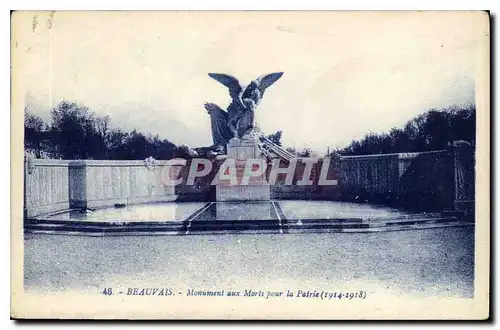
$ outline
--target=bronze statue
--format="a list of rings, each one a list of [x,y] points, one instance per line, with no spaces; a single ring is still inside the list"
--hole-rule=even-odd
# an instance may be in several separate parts
[[[228,129],[227,121],[228,113],[220,108],[220,107],[212,103],[205,103],[205,107],[207,111],[211,118],[211,130],[212,132],[213,146],[210,148],[219,152],[224,150],[225,145],[233,136],[232,132]]]
[[[260,102],[266,89],[278,80],[284,74],[282,72],[264,75],[254,80],[248,86],[242,86],[236,78],[226,74],[209,73],[209,76],[228,87],[232,102],[228,107],[226,112],[216,105],[212,103],[206,103],[205,107],[211,116],[212,130],[212,136],[214,141],[214,145],[225,144],[232,138],[240,139],[251,134],[254,130],[254,111]],[[227,130],[230,134],[229,140],[227,137]],[[226,113],[225,117],[222,113]]]

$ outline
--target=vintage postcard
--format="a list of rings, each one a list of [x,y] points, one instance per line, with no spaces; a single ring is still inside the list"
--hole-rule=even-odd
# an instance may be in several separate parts
[[[11,317],[18,319],[354,319],[485,319],[489,318],[490,184],[490,42],[489,13],[481,11],[403,12],[155,11],[15,11],[11,15],[12,121]]]

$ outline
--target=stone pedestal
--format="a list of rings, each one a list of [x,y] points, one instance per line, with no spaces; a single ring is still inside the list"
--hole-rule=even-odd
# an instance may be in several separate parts
[[[455,210],[464,212],[467,215],[474,215],[475,193],[475,181],[474,158],[474,149],[472,145],[465,141],[454,141],[453,144],[454,171],[455,189]]]
[[[216,213],[216,219],[219,221],[225,221],[229,220],[231,221],[238,220],[276,220],[271,202],[262,202],[234,203],[229,202],[225,203],[216,203],[215,207]]]
[[[251,185],[243,186],[240,185],[236,186],[216,186],[216,200],[219,201],[270,201],[270,189],[269,185]]]
[[[253,139],[249,139],[245,140],[236,140],[230,141],[227,145],[227,154],[228,160],[233,160],[236,168],[236,173],[238,184],[230,184],[226,182],[220,182],[216,187],[216,201],[270,201],[270,187],[265,177],[265,173],[258,177],[251,177],[248,184],[244,184],[242,180],[247,160],[255,159],[260,160],[265,164],[264,159],[260,156],[260,152],[257,140]]]

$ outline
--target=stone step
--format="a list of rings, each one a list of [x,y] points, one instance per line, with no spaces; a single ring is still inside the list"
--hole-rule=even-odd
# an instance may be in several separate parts
[[[175,226],[162,226],[158,225],[154,226],[134,226],[132,227],[116,225],[114,226],[94,226],[90,225],[82,226],[77,226],[65,225],[55,226],[40,224],[35,225],[29,225],[25,226],[25,230],[31,231],[38,230],[48,230],[62,232],[129,232],[138,231],[143,232],[166,231],[171,231],[175,232],[180,231],[186,231],[186,226],[182,224]]]
[[[180,230],[178,231],[167,230],[147,231],[111,231],[113,232],[103,231],[88,232],[80,231],[57,231],[45,229],[36,229],[26,230],[26,232],[38,234],[73,235],[78,235],[102,237],[105,236],[156,236],[193,235],[202,235],[251,234],[295,234],[326,233],[332,234],[341,233],[372,233],[396,231],[421,230],[439,228],[458,227],[475,226],[467,222],[453,222],[449,223],[418,225],[409,225],[378,228],[374,227],[366,228],[304,228],[296,229],[288,228],[258,229],[236,230],[220,230],[222,229],[212,230],[208,229],[201,231]]]
[[[128,226],[126,227],[142,226],[146,225],[151,226],[155,226],[159,225],[164,226],[173,226],[182,225],[184,221],[129,221],[117,220],[95,221],[89,221],[67,220],[40,220],[36,219],[31,221],[26,225],[51,225],[58,226],[56,225],[79,226],[100,226],[104,227],[113,226]]]
[[[459,219],[455,217],[413,217],[415,218],[407,217],[398,217],[394,218],[355,218],[321,219],[314,219],[286,220],[282,220],[291,225],[302,224],[334,224],[341,223],[346,225],[351,224],[362,224],[377,225],[382,223],[399,224],[409,224],[431,222],[440,222],[455,221]]]
[[[283,231],[286,233],[292,234],[311,233],[368,233],[385,232],[396,231],[419,230],[441,228],[475,226],[469,222],[457,221],[455,222],[446,223],[428,224],[407,225],[395,226],[375,227],[363,228],[304,228],[292,228]]]
[[[66,221],[62,223],[46,223],[42,221],[26,225],[25,230],[29,232],[104,233],[155,233],[159,232],[181,234],[186,233],[203,232],[207,233],[221,231],[235,232],[272,231],[298,232],[305,231],[313,232],[317,231],[330,232],[350,232],[378,231],[430,228],[452,225],[474,225],[468,222],[461,221],[454,217],[441,218],[387,219],[383,221],[371,222],[348,219],[322,219],[282,220],[240,220],[206,221],[162,222],[135,223],[85,222]]]
[[[402,216],[387,218],[313,218],[291,219],[282,219],[283,221],[287,221],[291,224],[298,222],[307,223],[365,223],[388,222],[409,222],[441,220],[447,220],[460,219],[454,216],[440,216],[436,214],[431,215],[420,215]],[[176,226],[189,220],[179,221],[166,220],[164,221],[134,221],[112,220],[100,221],[68,220],[46,219],[31,219],[27,225],[35,225],[39,224],[44,225],[48,225],[91,226],[117,226],[117,225],[130,227],[137,226],[145,226],[143,225],[154,226],[158,225],[165,226]],[[258,220],[243,220],[235,219],[233,220],[196,220],[191,223],[206,223],[235,221],[242,223],[254,223],[270,221],[276,221],[272,219]]]

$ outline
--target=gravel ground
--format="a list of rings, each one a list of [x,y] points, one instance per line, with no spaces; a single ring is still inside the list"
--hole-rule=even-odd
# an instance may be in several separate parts
[[[98,291],[110,286],[125,290],[130,287],[170,287],[176,290],[197,289],[283,287],[314,289],[348,290],[363,289],[373,294],[380,293],[403,295],[449,296],[473,297],[474,261],[474,227],[462,228],[447,228],[378,233],[351,234],[226,235],[94,237],[38,234],[26,234],[25,239],[25,272],[24,277],[26,290],[38,292],[73,290]]]

